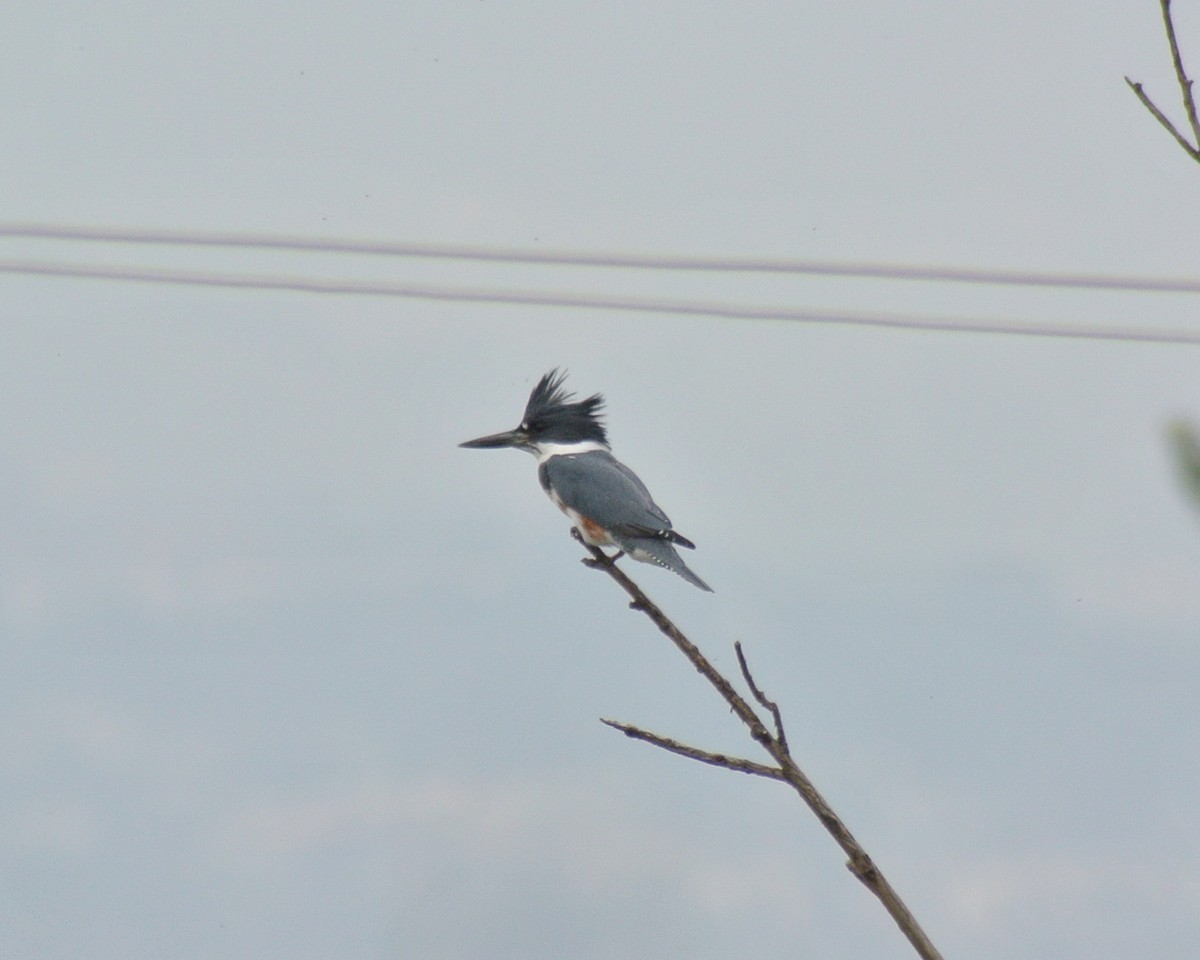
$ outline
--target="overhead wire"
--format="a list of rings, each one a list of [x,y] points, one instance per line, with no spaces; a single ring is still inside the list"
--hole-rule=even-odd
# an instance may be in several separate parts
[[[750,320],[829,324],[902,329],[1168,344],[1200,344],[1200,330],[1168,329],[1058,324],[990,319],[919,317],[766,306],[750,306],[725,302],[611,296],[541,291],[471,288],[300,277],[212,273],[153,268],[0,259],[0,273],[237,289],[276,290],[310,293],[389,297],[438,301],[482,303],[668,314]]]
[[[1115,290],[1169,293],[1200,293],[1200,279],[1180,277],[1157,277],[936,266],[782,258],[687,256],[575,250],[557,250],[306,237],[267,234],[161,230],[34,223],[0,222],[0,237],[105,243],[242,248],[365,255],[386,257],[665,271],[800,274],[892,280],[930,281],[996,285]]]

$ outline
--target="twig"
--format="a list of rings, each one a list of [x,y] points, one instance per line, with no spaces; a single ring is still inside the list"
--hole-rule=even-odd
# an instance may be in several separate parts
[[[1193,82],[1188,76],[1183,65],[1170,10],[1170,0],[1160,0],[1164,23],[1171,51],[1173,65],[1181,91],[1184,105],[1196,143],[1200,147],[1200,123],[1192,91]]]
[[[702,750],[629,724],[602,718],[601,722],[624,733],[628,737],[646,742],[675,754],[704,763],[743,773],[755,775],[777,780],[784,780],[784,774],[780,769],[742,758],[734,757]]]
[[[1171,134],[1185,151],[1196,160],[1200,161],[1200,153],[1177,129],[1174,125],[1150,99],[1144,91],[1141,83],[1134,82],[1126,75],[1125,80],[1147,109]]]
[[[794,761],[782,736],[782,724],[777,720],[778,733],[773,736],[751,706],[666,615],[614,562],[599,549],[584,543],[591,556],[582,561],[590,567],[607,573],[631,598],[630,608],[645,614],[664,635],[670,639],[692,664],[710,683],[747,727],[752,738],[759,743],[779,766],[779,777],[794,788],[849,858],[846,866],[879,900],[923,960],[942,960],[940,955],[911,912],[861,845]],[[665,747],[666,738],[651,735],[642,739]],[[631,736],[626,726],[609,723]],[[687,751],[672,751],[687,755]]]
[[[772,741],[772,736],[751,707],[737,692],[730,682],[713,667],[699,650],[617,565],[597,547],[583,543],[595,559],[583,561],[587,565],[608,573],[625,591],[631,598],[630,608],[643,612],[684,654],[692,664],[718,691],[750,731],[752,737],[765,746]]]
[[[757,702],[771,712],[774,722],[777,740],[785,752],[789,749],[783,725],[781,713],[777,704],[766,697],[754,681],[747,664],[740,641],[735,641],[734,646],[740,669],[745,680]]]
[[[1153,102],[1144,91],[1141,83],[1135,82],[1126,76],[1125,81],[1146,108],[1192,158],[1200,162],[1200,122],[1192,90],[1193,82],[1188,76],[1181,57],[1170,10],[1170,0],[1159,0],[1177,81],[1181,91],[1183,103],[1195,143],[1189,141]]]

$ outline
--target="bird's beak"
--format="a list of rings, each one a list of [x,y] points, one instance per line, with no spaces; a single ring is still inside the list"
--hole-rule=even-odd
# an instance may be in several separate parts
[[[510,447],[521,447],[528,439],[527,433],[518,429],[516,429],[467,441],[459,444],[460,447],[465,448],[492,449]]]

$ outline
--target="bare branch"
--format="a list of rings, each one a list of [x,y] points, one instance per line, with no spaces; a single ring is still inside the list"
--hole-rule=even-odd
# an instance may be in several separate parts
[[[594,557],[583,561],[587,565],[607,573],[631,598],[630,608],[643,613],[674,643],[693,665],[717,690],[730,706],[733,711],[748,727],[753,738],[763,745],[773,740],[771,734],[749,704],[741,696],[727,679],[716,670],[700,651],[617,565],[597,547],[582,543]]]
[[[1146,108],[1194,160],[1200,161],[1200,123],[1192,90],[1193,82],[1188,76],[1181,57],[1170,10],[1170,0],[1160,0],[1162,15],[1171,53],[1172,61],[1187,117],[1192,131],[1194,142],[1189,141],[1155,104],[1143,90],[1142,84],[1125,77],[1126,82]]]
[[[742,674],[757,702],[771,713],[775,724],[776,739],[785,752],[789,749],[783,725],[781,713],[777,704],[766,697],[757,685],[750,672],[740,641],[735,641],[734,647]]]
[[[675,754],[704,763],[743,773],[779,780],[784,780],[783,772],[779,769],[749,760],[710,752],[689,746],[635,726],[617,721],[601,718],[601,722],[624,733],[628,737],[646,742]]]
[[[1192,91],[1193,82],[1188,76],[1183,65],[1170,10],[1170,0],[1160,0],[1165,30],[1168,38],[1175,74],[1180,87],[1184,106],[1191,126],[1195,143],[1200,147],[1200,124]]]
[[[754,710],[725,677],[718,672],[701,652],[616,564],[598,548],[584,544],[592,556],[582,561],[589,566],[606,573],[630,596],[632,609],[644,613],[710,683],[747,727],[751,737],[761,745],[779,766],[780,778],[793,787],[849,858],[848,868],[881,903],[923,960],[941,960],[941,956],[906,905],[870,857],[792,758],[785,741],[768,730]],[[625,726],[609,724],[631,735]]]
[[[1147,109],[1158,121],[1176,140],[1183,149],[1194,159],[1200,161],[1200,152],[1178,130],[1174,125],[1150,99],[1144,91],[1142,84],[1133,81],[1128,77],[1124,77],[1127,83]]]

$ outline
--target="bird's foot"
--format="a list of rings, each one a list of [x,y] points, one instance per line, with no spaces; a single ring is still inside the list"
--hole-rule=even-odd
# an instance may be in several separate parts
[[[620,558],[625,555],[625,550],[620,550],[610,557],[606,555],[596,547],[584,540],[582,535],[578,528],[571,526],[570,531],[571,537],[579,542],[589,549],[598,551],[603,559],[595,556],[581,559],[584,564],[591,567],[611,566]]]
[[[582,558],[581,562],[585,565],[592,568],[610,567],[614,566],[616,561],[626,553],[622,550],[611,556],[606,555],[597,548],[593,548],[600,552],[600,557],[588,557]]]

